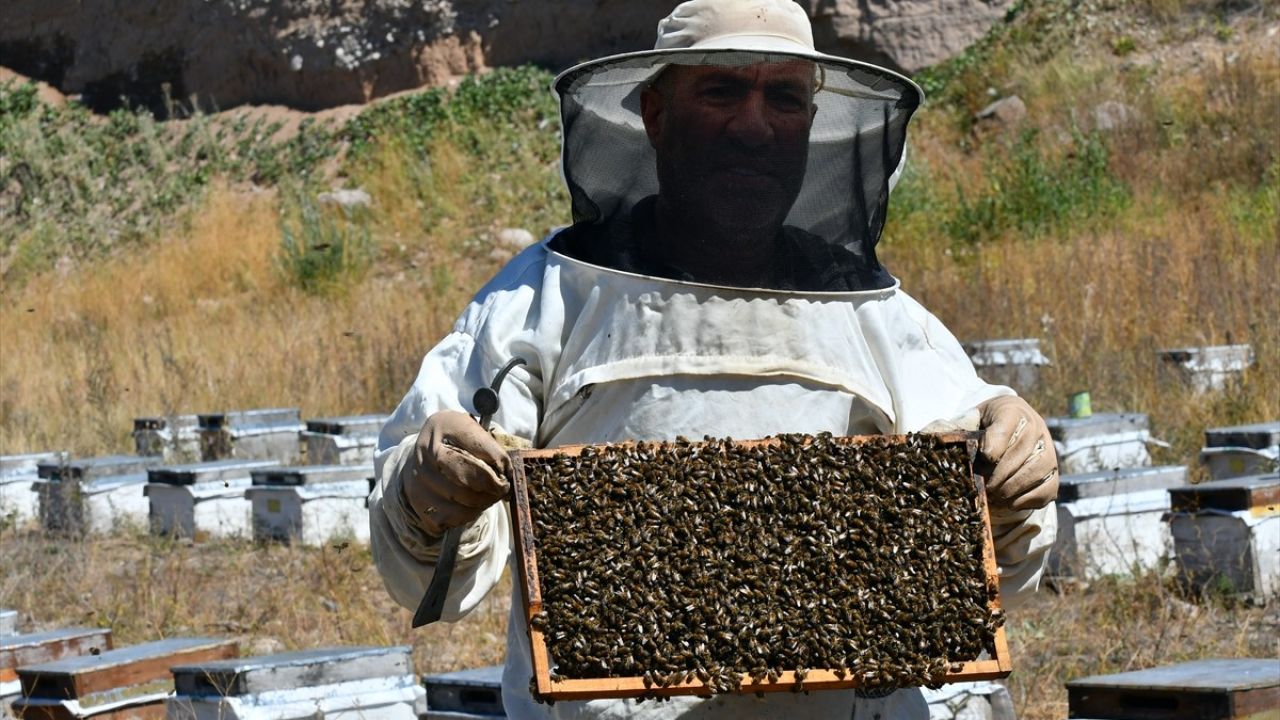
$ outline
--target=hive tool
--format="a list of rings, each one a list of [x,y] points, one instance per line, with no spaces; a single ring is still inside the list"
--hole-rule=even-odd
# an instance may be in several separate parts
[[[465,526],[447,529],[443,537],[440,554],[430,583],[412,619],[412,627],[417,628],[438,621],[441,617],[457,558],[458,548]],[[479,416],[479,423],[486,432],[491,432],[492,420],[499,408],[499,390],[508,373],[516,366],[527,364],[523,358],[514,356],[497,374],[489,387],[482,387],[473,394],[473,405]]]

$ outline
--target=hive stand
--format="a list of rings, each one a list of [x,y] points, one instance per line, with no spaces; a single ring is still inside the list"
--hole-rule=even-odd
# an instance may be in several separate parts
[[[1280,420],[1267,422],[1209,429],[1205,431],[1205,445],[1200,454],[1201,463],[1206,465],[1213,481],[1273,472],[1280,468]]]
[[[132,433],[137,455],[159,455],[168,463],[191,463],[199,460],[201,456],[200,440],[198,430],[199,420],[197,414],[154,416],[135,418]]]
[[[38,494],[34,488],[38,478],[38,465],[42,463],[49,464],[59,463],[66,458],[65,453],[59,452],[38,453],[0,456],[0,526],[11,522],[13,527],[22,527],[39,518]]]
[[[571,445],[547,449],[515,451],[510,454],[514,465],[511,508],[515,552],[524,603],[524,618],[529,634],[536,692],[543,699],[557,701],[710,694],[708,686],[697,678],[667,687],[646,687],[643,677],[551,680],[552,663],[544,634],[531,620],[542,610],[543,604],[538,571],[536,535],[530,507],[524,463],[525,459],[544,459],[560,454],[574,457],[590,446]],[[806,690],[851,689],[860,687],[860,681],[848,675],[842,677],[828,669],[811,669],[801,680],[794,671],[783,671],[776,682],[755,682],[749,674],[742,675],[740,693]],[[1013,671],[1005,629],[1002,624],[994,634],[995,658],[968,660],[946,674],[944,683],[989,680],[1006,677]],[[984,523],[983,545],[984,567],[988,582],[998,588],[999,578],[985,496],[980,479],[975,476],[976,502]],[[849,443],[887,440],[904,443],[908,436],[857,436],[837,439]],[[937,435],[945,443],[973,441],[963,432]],[[738,441],[736,445],[748,447],[778,443],[776,439]],[[1000,609],[999,594],[991,602],[992,610]]]
[[[1170,507],[1168,489],[1186,484],[1187,470],[1182,466],[1130,468],[1061,476],[1057,501],[1058,534],[1048,561],[1048,574],[1058,577],[1073,577],[1088,581],[1105,575],[1128,575],[1136,568],[1151,568],[1172,554],[1172,542],[1165,516]]]
[[[224,459],[272,459],[284,464],[301,462],[300,434],[304,429],[298,408],[273,408],[198,415],[201,459],[205,461]]]
[[[148,482],[144,490],[150,502],[150,526],[153,533],[199,539],[210,537],[251,537],[251,504],[245,497],[245,492],[251,485],[251,471],[279,466],[276,460],[229,460],[162,466],[148,470]]]
[[[149,513],[149,503],[143,492],[147,479],[146,470],[161,463],[160,456],[140,456],[115,455],[39,464],[36,488],[39,495],[41,521],[46,530],[73,535],[110,532],[118,521],[146,523]]]
[[[1136,413],[1110,413],[1080,418],[1062,417],[1049,417],[1045,419],[1057,453],[1060,471],[1063,475],[1102,471],[1117,468],[1147,466],[1152,463],[1147,445],[1152,442],[1148,415]]]
[[[422,677],[426,691],[426,714],[423,720],[494,720],[507,717],[502,700],[501,686],[503,671],[503,666],[484,667]]]
[[[24,720],[81,720],[89,717],[104,720],[151,720],[164,717],[165,701],[173,687],[168,668],[181,664],[233,657],[238,653],[235,640],[201,638],[172,638],[103,652],[96,654],[24,666],[17,669],[22,688],[22,696],[13,702],[14,713]]]
[[[311,419],[306,422],[306,429],[301,436],[305,448],[306,462],[311,465],[354,464],[371,464],[376,450],[378,435],[386,419],[386,415],[360,415]]]
[[[1067,682],[1069,717],[1104,720],[1270,720],[1280,715],[1280,659],[1207,659],[1124,673],[1092,676]]]
[[[1024,394],[1038,386],[1042,367],[1050,365],[1050,360],[1044,355],[1038,338],[1023,338],[973,341],[963,345],[980,377],[989,383],[1009,386]]]
[[[425,711],[425,692],[413,671],[409,646],[389,647],[333,647],[256,657],[183,664],[172,667],[176,695],[168,702],[167,717],[171,720],[278,720],[282,718],[346,718],[366,720],[417,720]]]
[[[1193,588],[1249,596],[1262,600],[1280,591],[1280,474],[1267,474],[1184,486],[1170,490],[1171,511],[1169,519],[1179,576]]]
[[[323,465],[318,466],[286,466],[252,471],[252,486],[244,492],[252,504],[254,539],[262,541],[300,542],[305,545],[320,545],[341,536],[367,543],[369,535],[366,502],[368,494],[368,479],[373,469],[366,465]]]

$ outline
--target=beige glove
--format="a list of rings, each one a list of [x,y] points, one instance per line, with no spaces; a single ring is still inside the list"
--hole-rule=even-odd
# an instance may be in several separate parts
[[[511,467],[510,459],[502,446],[469,415],[454,411],[440,411],[427,418],[418,436],[412,457],[402,470],[401,489],[406,506],[416,514],[416,522],[427,535],[439,537],[448,529],[464,525],[474,520],[487,508],[507,496]]]
[[[979,450],[976,465],[976,472],[985,478],[988,503],[994,515],[1042,508],[1058,496],[1058,473],[1056,452],[1045,421],[1021,397],[1005,396],[992,399],[978,407],[981,413]]]

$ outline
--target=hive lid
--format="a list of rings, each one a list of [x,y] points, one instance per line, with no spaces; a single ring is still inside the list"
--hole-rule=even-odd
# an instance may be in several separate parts
[[[296,408],[271,408],[218,413],[202,414],[198,416],[199,427],[203,431],[215,431],[219,429],[282,424],[301,425],[300,409]]]
[[[344,416],[323,418],[316,418],[306,421],[306,429],[310,432],[334,435],[377,435],[388,417],[384,415],[371,415]]]
[[[1236,691],[1280,686],[1280,659],[1206,659],[1141,670],[1108,675],[1098,675],[1067,681],[1067,689],[1102,688],[1121,688],[1131,690],[1183,690]]]
[[[151,430],[162,430],[167,429],[172,430],[193,429],[199,426],[198,416],[193,414],[185,415],[170,415],[139,417],[134,419],[134,431]]]
[[[33,477],[37,475],[37,469],[39,464],[58,464],[66,457],[64,452],[43,452],[35,453],[0,456],[0,479],[23,477]]]
[[[1203,510],[1234,512],[1280,504],[1280,474],[1269,473],[1187,485],[1169,490],[1171,510],[1175,512],[1195,512]]]
[[[1205,431],[1205,446],[1210,447],[1246,447],[1256,449],[1263,449],[1280,445],[1280,420],[1245,425],[1211,428]]]
[[[206,482],[213,482],[235,478],[246,478],[250,476],[251,471],[279,466],[280,462],[273,460],[226,459],[214,461],[163,466],[148,469],[148,478],[150,482],[173,485],[189,485]]]
[[[157,466],[163,462],[163,457],[157,456],[112,455],[83,459],[75,459],[62,462],[43,462],[38,464],[38,476],[43,479],[58,480],[92,480],[120,476],[142,474],[152,467]]]
[[[315,649],[248,658],[239,658],[172,667],[177,695],[204,695],[235,696],[274,690],[284,690],[342,682],[413,674],[409,646],[376,647],[372,645]]]
[[[1061,475],[1060,479],[1058,501],[1063,502],[1072,502],[1083,498],[1108,496],[1142,491],[1177,487],[1186,483],[1187,470],[1185,466],[1156,466],[1152,467],[1122,468],[1086,473]]]
[[[1149,415],[1138,413],[1102,413],[1083,418],[1057,417],[1045,418],[1052,438],[1061,442],[1127,432],[1149,431]]]
[[[311,485],[328,483],[347,482],[355,480],[366,481],[372,470],[369,465],[297,465],[293,466],[282,466],[251,471],[253,486],[290,486]]]

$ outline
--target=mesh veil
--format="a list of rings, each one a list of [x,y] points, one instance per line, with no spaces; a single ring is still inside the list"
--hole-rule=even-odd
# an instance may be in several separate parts
[[[904,78],[869,65],[818,55],[805,58],[815,64],[814,116],[808,138],[808,153],[802,184],[783,224],[804,237],[826,244],[838,262],[856,264],[856,279],[836,284],[818,279],[782,283],[779,289],[857,290],[889,287],[894,281],[876,259],[875,248],[884,226],[891,183],[903,157],[907,124],[921,99],[917,88]],[[670,65],[713,65],[740,66],[796,60],[794,55],[733,50],[625,54],[577,67],[558,77],[555,88],[560,97],[563,129],[563,175],[571,196],[574,228],[580,244],[608,242],[610,225],[626,224],[637,206],[659,192],[655,152],[646,134],[639,107],[642,89]]]

